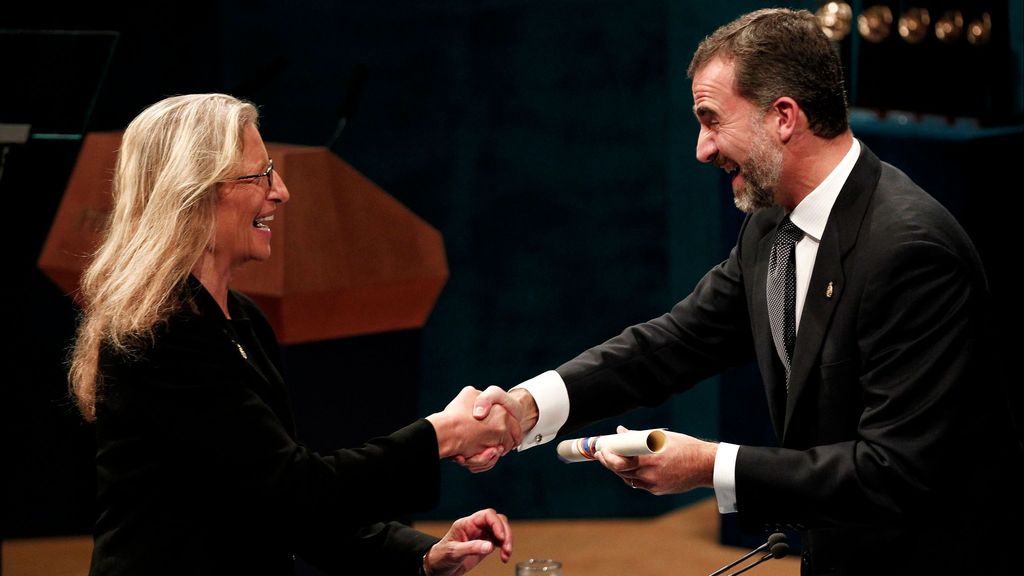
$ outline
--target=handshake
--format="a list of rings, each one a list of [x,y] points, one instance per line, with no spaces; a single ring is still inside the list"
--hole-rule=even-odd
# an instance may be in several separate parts
[[[494,385],[482,391],[467,386],[441,411],[425,417],[435,428],[440,458],[452,460],[473,472],[483,472],[495,466],[498,459],[522,443],[523,439],[537,424],[539,409],[534,397],[525,389],[515,388],[507,392]],[[677,433],[665,432],[658,439],[658,445],[642,455],[622,455],[599,448],[587,457],[596,460],[621,478],[626,485],[656,494],[680,493],[702,486],[712,487],[717,444]],[[424,571],[432,576],[463,574],[499,546],[502,560],[507,561],[511,554],[511,538],[506,517],[490,509],[456,521],[449,533],[424,556]],[[630,431],[620,426],[617,431],[621,434]]]
[[[501,456],[505,455],[522,442],[524,432],[528,431],[536,424],[538,413],[537,406],[529,392],[518,388],[507,392],[496,386],[492,386],[481,392],[471,387],[466,387],[441,411],[425,417],[433,426],[437,436],[440,458],[445,459],[449,458],[473,472],[483,472],[493,467]]]

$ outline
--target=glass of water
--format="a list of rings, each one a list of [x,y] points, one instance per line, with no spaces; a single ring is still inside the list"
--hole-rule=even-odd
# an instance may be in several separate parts
[[[563,576],[562,567],[561,562],[550,559],[530,559],[516,563],[516,576]]]

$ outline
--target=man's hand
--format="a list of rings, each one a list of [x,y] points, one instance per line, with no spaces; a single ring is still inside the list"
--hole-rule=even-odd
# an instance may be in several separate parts
[[[495,465],[499,457],[508,452],[522,441],[522,434],[518,417],[508,411],[502,406],[497,406],[484,418],[477,418],[472,415],[473,405],[480,392],[472,387],[466,387],[442,411],[431,415],[426,418],[434,426],[438,441],[439,457],[450,458],[476,472],[487,470]]]
[[[530,430],[536,423],[538,415],[538,409],[535,401],[528,391],[521,389],[516,389],[508,392],[496,386],[490,386],[476,397],[473,408],[473,417],[480,420],[485,420],[491,418],[495,408],[503,409],[509,418],[517,420],[520,434],[516,440],[515,445],[521,444],[523,433]],[[468,457],[457,457],[453,459],[474,473],[488,470],[493,467],[504,453],[498,453],[493,450],[486,450],[478,454]]]
[[[512,535],[507,517],[491,509],[486,509],[455,521],[445,536],[429,550],[424,559],[424,570],[428,576],[460,576],[471,570],[497,547],[500,551],[502,562],[508,563],[512,553]]]
[[[520,427],[524,432],[529,431],[536,424],[539,414],[539,410],[533,397],[526,389],[518,388],[507,392],[496,386],[490,386],[475,399],[473,410],[473,416],[478,419],[484,419],[488,417],[493,406],[500,406],[519,419]]]
[[[604,451],[598,451],[595,456],[604,466],[618,475],[627,485],[659,495],[684,492],[700,487],[712,487],[717,444],[696,439],[690,436],[666,431],[666,446],[661,453],[645,456],[625,457]],[[625,427],[620,426],[616,429],[620,433],[628,431]]]

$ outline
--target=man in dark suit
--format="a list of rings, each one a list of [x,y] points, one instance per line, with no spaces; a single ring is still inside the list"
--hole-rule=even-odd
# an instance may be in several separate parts
[[[1021,447],[1000,384],[989,376],[989,296],[984,270],[971,242],[952,216],[899,170],[882,162],[851,133],[839,59],[810,12],[772,9],[746,14],[702,41],[690,65],[695,113],[701,125],[696,158],[731,173],[736,206],[749,213],[728,259],[708,273],[689,296],[663,316],[643,323],[506,393],[492,387],[478,399],[475,410],[482,417],[494,401],[521,414],[527,448],[576,428],[639,406],[653,406],[718,372],[757,359],[781,448],[735,446],[671,433],[666,451],[642,458],[599,453],[599,460],[631,486],[660,494],[713,486],[722,513],[738,512],[748,526],[788,526],[802,532],[803,574],[976,573],[1008,568],[1011,531],[994,528],[998,516],[1019,510]]]

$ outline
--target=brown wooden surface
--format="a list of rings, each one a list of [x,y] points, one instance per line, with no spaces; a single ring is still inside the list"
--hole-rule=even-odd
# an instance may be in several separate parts
[[[562,560],[564,576],[703,576],[741,556],[747,550],[718,544],[718,515],[712,498],[653,519],[511,520],[514,537],[514,556],[509,564],[502,564],[494,554],[469,573],[474,576],[514,576],[514,563],[534,556]],[[3,542],[2,575],[7,576],[82,576],[87,574],[91,544],[90,537],[11,540]],[[799,574],[799,561],[795,557],[768,561],[747,573],[754,576],[793,575]],[[416,528],[440,537],[451,522],[421,522]]]
[[[84,576],[88,574],[89,561],[92,549],[92,539],[88,536],[74,536],[70,537],[4,540],[2,544],[2,576]]]
[[[655,518],[645,519],[536,520],[521,521],[511,518],[514,542],[513,558],[506,566],[494,553],[469,574],[476,576],[515,576],[515,562],[530,558],[553,558],[562,562],[564,576],[704,576],[745,554],[749,550],[718,544],[719,517],[714,499],[708,499]],[[784,558],[766,562],[744,574],[759,576],[799,574],[799,558]],[[437,536],[441,536],[451,523],[432,522],[416,524],[418,529]]]

